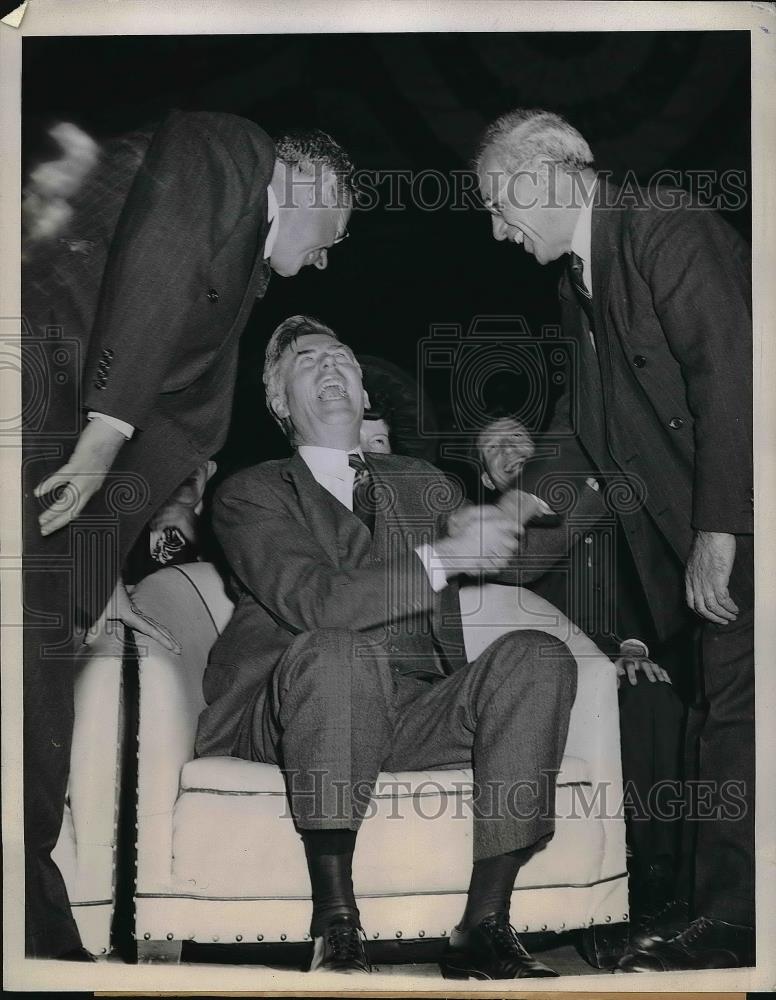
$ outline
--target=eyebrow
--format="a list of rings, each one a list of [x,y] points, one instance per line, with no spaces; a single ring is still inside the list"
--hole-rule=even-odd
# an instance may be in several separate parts
[[[296,349],[296,357],[300,357],[308,355],[313,355],[323,350],[343,351],[343,350],[351,356],[354,356],[352,350],[346,345],[336,341],[331,348],[320,345],[315,347]]]

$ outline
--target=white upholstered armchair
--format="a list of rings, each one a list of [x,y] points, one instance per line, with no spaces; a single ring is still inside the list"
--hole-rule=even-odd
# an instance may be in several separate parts
[[[303,846],[288,812],[282,776],[276,767],[230,758],[193,758],[196,719],[204,705],[200,687],[209,649],[233,610],[214,567],[201,563],[161,570],[143,581],[134,593],[136,604],[172,630],[184,649],[179,657],[140,636],[147,648],[140,660],[136,933],[140,957],[179,957],[182,941],[247,943],[307,940],[311,908]],[[554,839],[522,868],[513,894],[512,919],[519,931],[559,931],[628,919],[624,822],[616,816],[622,793],[616,682],[613,666],[581,633],[569,633],[568,621],[538,596],[519,588],[491,585],[461,589],[466,654],[471,659],[503,632],[517,628],[541,628],[566,640],[579,665],[578,687],[557,794],[557,827]],[[376,786],[373,814],[363,824],[354,861],[354,878],[364,925],[375,939],[446,937],[463,910],[471,862],[470,771],[456,770],[381,775]]]
[[[76,922],[84,947],[95,956],[105,956],[111,948],[110,935],[115,899],[118,822],[124,716],[122,696],[123,649],[119,636],[103,635],[77,663],[75,671],[75,715],[68,794],[59,840],[52,855],[64,877]]]

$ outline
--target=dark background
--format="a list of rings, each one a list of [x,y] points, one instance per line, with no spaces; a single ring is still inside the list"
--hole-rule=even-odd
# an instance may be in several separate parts
[[[99,139],[159,119],[169,107],[228,111],[255,120],[272,135],[289,126],[321,127],[335,136],[361,170],[463,171],[468,167],[481,131],[495,116],[517,106],[548,108],[566,116],[590,142],[598,166],[620,175],[631,170],[644,183],[658,170],[691,171],[744,171],[747,187],[750,170],[750,58],[747,32],[575,33],[28,38],[24,40],[23,137],[26,169],[48,154],[44,129],[57,119],[73,120]],[[542,269],[518,247],[491,239],[489,218],[482,208],[422,210],[404,196],[404,209],[390,210],[385,203],[353,214],[350,239],[331,251],[325,273],[309,268],[291,280],[274,276],[246,331],[230,441],[221,458],[222,470],[288,452],[264,408],[260,374],[264,344],[277,323],[290,313],[309,313],[329,324],[359,352],[384,357],[416,375],[419,345],[434,324],[460,325],[464,335],[475,317],[523,317],[526,330],[535,337],[558,321],[556,290],[560,261]],[[496,363],[480,377],[481,406],[521,411],[521,401],[537,391],[529,373]],[[442,365],[424,376],[442,432],[466,431],[454,404],[455,382]],[[536,428],[546,420],[553,396],[550,384],[539,405],[523,416]],[[743,207],[726,215],[748,239],[751,220],[748,196]],[[441,464],[465,474],[446,447]],[[494,327],[514,332],[515,322],[507,320]]]

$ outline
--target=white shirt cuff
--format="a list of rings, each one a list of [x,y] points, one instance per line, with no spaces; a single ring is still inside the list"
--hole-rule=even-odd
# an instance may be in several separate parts
[[[97,418],[107,423],[122,434],[128,440],[132,438],[135,429],[134,426],[122,420],[96,411],[89,411],[86,416],[90,421]]]
[[[556,512],[543,500],[535,494],[526,494],[536,501],[539,506],[539,512],[543,515],[554,515]]]
[[[417,547],[415,551],[417,555],[422,562],[428,576],[431,587],[434,592],[440,592],[447,584],[447,574],[440,560],[432,546],[428,544],[424,544]]]

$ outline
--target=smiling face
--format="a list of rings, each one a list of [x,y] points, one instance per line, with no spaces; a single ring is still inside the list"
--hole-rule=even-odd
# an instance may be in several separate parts
[[[571,206],[571,179],[563,168],[546,160],[538,160],[511,176],[501,166],[492,151],[486,151],[481,159],[479,170],[480,192],[492,216],[493,237],[498,241],[509,240],[521,246],[541,264],[546,264],[569,251],[579,209]]]
[[[277,161],[272,185],[278,204],[278,231],[269,260],[272,268],[277,274],[286,277],[295,276],[303,267],[312,266],[324,271],[328,263],[328,250],[346,237],[351,208],[338,194],[336,176],[326,170],[319,176],[309,175]]]
[[[350,348],[326,333],[312,333],[298,337],[285,352],[282,371],[285,394],[271,399],[272,409],[281,420],[289,419],[293,428],[295,445],[312,445],[350,450],[358,445],[360,427],[364,408],[368,405],[368,398],[363,388],[360,368]]]
[[[514,487],[525,464],[534,454],[535,449],[531,436],[519,421],[512,418],[504,418],[494,421],[480,433],[478,440],[478,450],[483,469],[481,477],[485,487],[500,494]]]
[[[389,428],[384,418],[370,419],[365,418],[362,423],[360,431],[360,444],[363,452],[388,454],[392,453]]]

